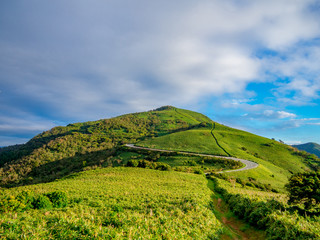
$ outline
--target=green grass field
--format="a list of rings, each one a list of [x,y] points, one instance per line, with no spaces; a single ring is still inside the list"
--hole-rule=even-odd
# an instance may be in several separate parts
[[[67,178],[50,183],[8,189],[3,192],[7,195],[15,195],[19,192],[27,189],[39,193],[45,193],[58,190],[66,192],[71,202],[66,208],[47,210],[29,210],[25,212],[8,212],[0,215],[0,239],[209,239],[215,239],[221,230],[221,225],[208,207],[211,200],[211,192],[207,186],[207,181],[203,176],[183,173],[134,168],[105,168],[78,173]]]
[[[291,148],[286,145],[270,139],[265,138],[243,131],[227,127],[217,123],[214,133],[220,144],[225,149],[233,156],[254,161],[261,165],[256,169],[240,172],[225,173],[228,175],[245,179],[249,177],[253,177],[266,184],[270,184],[275,188],[282,190],[290,175],[297,172],[308,170],[309,168],[304,162],[302,157],[294,154]],[[199,128],[170,134],[154,138],[147,139],[137,143],[137,145],[147,147],[180,151],[186,151],[211,154],[216,155],[226,155],[224,151],[216,144],[208,128]]]

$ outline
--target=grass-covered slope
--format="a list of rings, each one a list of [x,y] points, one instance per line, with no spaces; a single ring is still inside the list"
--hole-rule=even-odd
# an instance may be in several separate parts
[[[108,158],[114,155],[119,146],[125,143],[132,143],[147,137],[155,137],[175,132],[193,128],[211,121],[207,117],[201,114],[168,106],[151,111],[124,115],[118,117],[96,121],[81,123],[70,124],[65,127],[57,127],[36,136],[25,144],[4,148],[0,150],[0,186],[11,186],[19,184],[28,184],[36,182],[50,181],[61,177],[76,171],[80,171],[89,167],[96,166],[105,166],[112,165]]]
[[[316,156],[320,157],[320,146],[319,144],[310,142],[310,143],[301,144],[297,145],[294,145],[292,146],[300,150],[305,151],[311,154],[315,154]]]
[[[78,173],[64,179],[50,183],[14,188],[3,191],[5,195],[14,197],[21,191],[28,190],[38,194],[47,193],[53,191],[62,191],[66,193],[69,199],[69,206],[62,208],[34,210],[28,210],[24,212],[9,212],[0,214],[0,231],[2,239],[215,239],[221,230],[221,225],[209,208],[212,193],[207,186],[207,181],[203,176],[191,174],[135,168],[105,168]]]
[[[25,144],[0,149],[0,186],[13,186],[51,181],[75,172],[89,169],[98,166],[118,166],[124,164],[117,156],[119,148],[126,143],[134,143],[148,147],[222,155],[229,154],[240,158],[257,161],[261,165],[255,170],[238,173],[229,173],[241,178],[251,177],[260,179],[265,183],[271,183],[275,186],[283,186],[289,176],[293,173],[310,169],[312,166],[316,167],[320,164],[317,159],[306,153],[301,152],[284,144],[243,131],[227,127],[217,123],[213,124],[212,120],[202,114],[169,106],[165,106],[152,111],[128,114],[114,118],[82,123],[69,124],[65,127],[57,127],[36,136]]]
[[[217,145],[211,133],[210,126],[197,129],[193,129],[145,140],[138,143],[138,145],[155,148],[204,153],[218,155],[226,155],[223,149],[233,156],[254,161],[260,164],[259,168],[248,171],[228,173],[228,174],[245,179],[249,177],[258,179],[263,183],[270,184],[274,187],[278,187],[282,188],[287,181],[288,177],[293,173],[309,170],[318,166],[320,162],[310,155],[302,153],[289,146],[270,139],[262,137],[243,131],[235,129],[216,123],[213,132],[221,147]]]

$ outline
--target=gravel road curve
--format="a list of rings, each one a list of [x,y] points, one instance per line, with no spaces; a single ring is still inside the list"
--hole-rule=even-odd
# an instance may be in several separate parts
[[[192,155],[197,156],[217,157],[220,158],[229,159],[242,162],[245,166],[245,167],[238,169],[228,170],[220,172],[217,173],[220,173],[232,172],[248,170],[255,168],[259,166],[259,164],[251,161],[237,158],[231,157],[220,156],[205,154],[194,153],[190,152],[178,151],[178,152]],[[164,150],[151,148],[135,146],[134,144],[126,144],[125,146],[130,148],[147,150],[151,151],[160,152],[176,152],[174,151],[168,150]]]

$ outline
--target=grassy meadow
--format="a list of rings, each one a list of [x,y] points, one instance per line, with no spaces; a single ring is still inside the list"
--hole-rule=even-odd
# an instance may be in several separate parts
[[[21,187],[3,190],[2,194],[14,196],[24,190],[29,190],[39,194],[54,191],[65,191],[69,199],[69,205],[64,208],[29,210],[22,212],[8,212],[0,214],[0,239],[7,239],[216,239],[222,229],[213,212],[209,209],[212,193],[207,186],[207,181],[203,176],[199,175],[167,171],[160,171],[137,168],[126,168],[119,167],[92,170],[75,174],[63,179],[49,183]]]

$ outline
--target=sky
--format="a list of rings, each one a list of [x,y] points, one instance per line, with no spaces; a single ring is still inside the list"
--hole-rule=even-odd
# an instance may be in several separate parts
[[[64,126],[70,123],[102,119],[128,113],[151,110],[164,105],[170,105],[200,112],[220,123],[270,138],[280,139],[289,144],[312,142],[320,143],[320,2],[316,0],[163,0],[159,1],[141,0],[14,0],[2,0],[0,4],[0,146],[24,143],[34,136],[55,126]]]

